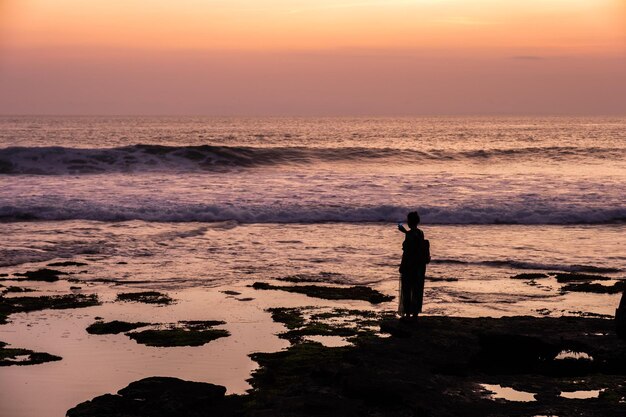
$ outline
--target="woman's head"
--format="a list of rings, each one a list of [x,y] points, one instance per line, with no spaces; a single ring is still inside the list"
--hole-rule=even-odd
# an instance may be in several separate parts
[[[416,228],[417,226],[420,222],[420,217],[416,210],[407,214],[407,223],[410,228]]]

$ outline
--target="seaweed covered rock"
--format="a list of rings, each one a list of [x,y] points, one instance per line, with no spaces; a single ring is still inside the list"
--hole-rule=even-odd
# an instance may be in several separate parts
[[[63,275],[67,275],[67,273],[60,271],[46,268],[42,268],[34,271],[28,271],[24,273],[17,273],[13,275],[23,277],[28,280],[50,282],[59,281],[59,276]]]
[[[551,318],[517,317],[489,318],[468,318],[425,316],[414,322],[395,322],[407,337],[363,337],[353,346],[327,348],[318,343],[302,342],[275,353],[256,353],[250,356],[260,364],[250,380],[252,388],[247,395],[203,400],[203,411],[199,410],[198,400],[204,393],[193,393],[193,388],[169,389],[169,380],[162,385],[139,381],[138,387],[83,403],[68,412],[68,417],[99,417],[229,416],[234,415],[255,417],[278,416],[420,416],[439,417],[462,416],[524,416],[557,415],[561,417],[623,417],[626,392],[626,345],[616,337],[612,320],[573,317]],[[535,401],[521,402],[489,398],[481,384],[496,384],[535,394]],[[559,348],[588,352],[595,360],[583,360],[587,367],[579,366],[578,360],[563,361],[554,356]],[[600,396],[589,400],[563,398],[558,393],[576,390],[599,390]],[[502,351],[497,358],[501,366],[495,370],[487,360],[498,349]],[[528,365],[522,373],[516,363],[521,361]],[[301,314],[305,323],[312,315],[307,311]],[[572,378],[568,368],[576,368],[577,375]]]
[[[255,282],[252,287],[258,290],[280,290],[295,293],[305,294],[310,297],[332,300],[360,300],[367,301],[373,304],[377,304],[393,300],[393,296],[386,295],[369,287],[363,286],[340,287],[332,286],[310,285],[286,286],[279,286],[261,282]]]
[[[561,292],[583,292],[605,294],[616,294],[622,292],[626,290],[626,281],[619,281],[611,285],[605,285],[597,283],[587,282],[572,282],[565,285],[561,288]]]
[[[117,334],[125,332],[150,325],[150,323],[136,322],[132,323],[114,320],[115,321],[107,322],[98,321],[94,323],[87,327],[86,331],[91,334],[101,335],[108,334]]]
[[[221,321],[181,321],[176,324],[167,326],[166,328],[150,329],[134,332],[129,332],[125,334],[138,343],[154,347],[200,346],[220,338],[229,336],[230,334],[227,330],[212,328],[215,326],[226,324]]]
[[[62,358],[58,356],[43,352],[35,352],[27,349],[19,348],[6,348],[7,344],[0,341],[0,366],[23,365],[41,364],[42,363],[61,360]]]
[[[32,297],[0,297],[0,324],[5,323],[9,314],[13,313],[26,312],[48,309],[66,309],[88,307],[100,304],[97,295],[69,294],[64,295]]]
[[[204,417],[220,415],[224,415],[225,397],[226,388],[222,386],[206,383],[186,381],[175,378],[163,377],[150,377],[132,383],[122,389],[115,395],[107,394],[82,403],[67,411],[67,417]]]
[[[60,262],[54,262],[47,265],[47,266],[56,267],[64,267],[75,266],[75,267],[88,265],[87,263],[72,261],[62,261]]]
[[[164,305],[173,303],[173,299],[166,294],[161,293],[156,291],[142,291],[144,292],[121,293],[117,295],[117,301],[123,301],[138,302],[150,304],[160,304]]]

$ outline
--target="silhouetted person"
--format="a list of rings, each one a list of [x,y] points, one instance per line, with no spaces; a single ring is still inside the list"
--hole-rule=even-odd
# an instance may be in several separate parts
[[[407,223],[410,230],[406,230],[402,224],[398,224],[398,229],[405,234],[405,239],[402,246],[403,250],[402,260],[399,271],[401,275],[400,282],[399,313],[402,317],[417,317],[422,310],[424,285],[425,281],[426,264],[430,262],[429,243],[424,237],[424,233],[417,227],[420,222],[420,218],[417,212],[410,212],[407,217]]]

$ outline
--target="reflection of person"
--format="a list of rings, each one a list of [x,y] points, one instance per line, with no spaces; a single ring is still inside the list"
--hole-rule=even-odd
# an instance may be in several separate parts
[[[398,229],[405,234],[405,239],[402,246],[403,252],[400,268],[400,272],[401,276],[400,281],[399,314],[403,317],[417,317],[422,310],[424,284],[425,280],[426,264],[426,254],[419,251],[425,251],[424,238],[424,233],[417,227],[420,222],[420,218],[417,212],[410,212],[407,217],[407,223],[410,230],[406,230],[402,224],[398,224]]]

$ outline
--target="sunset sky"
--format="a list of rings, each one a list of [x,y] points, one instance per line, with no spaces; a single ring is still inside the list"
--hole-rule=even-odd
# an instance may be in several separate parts
[[[626,0],[529,0],[522,2],[493,0],[105,0],[0,0],[0,114],[190,114],[213,115],[384,115],[463,114],[626,114]]]

